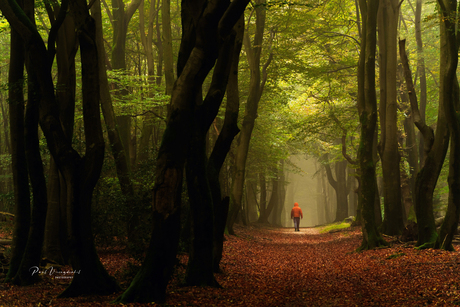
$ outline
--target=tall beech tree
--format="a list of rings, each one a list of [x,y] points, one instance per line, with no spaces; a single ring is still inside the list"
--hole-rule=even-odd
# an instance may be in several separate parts
[[[181,46],[178,61],[178,77],[173,88],[169,109],[166,128],[158,154],[154,187],[153,192],[152,233],[150,243],[145,260],[130,286],[116,301],[121,303],[138,302],[164,301],[166,288],[171,275],[177,251],[180,228],[180,212],[182,185],[184,174],[184,168],[192,138],[197,138],[197,133],[193,129],[198,127],[195,122],[196,111],[201,108],[207,108],[207,100],[200,101],[202,84],[212,68],[222,59],[218,60],[220,48],[232,32],[233,27],[239,19],[249,0],[235,0],[231,2],[227,0],[210,1],[202,0],[182,0],[182,24],[183,28]],[[212,100],[217,96],[223,95],[221,89],[209,91],[206,97]],[[205,272],[203,279],[209,281],[209,275]],[[209,253],[206,248],[204,257],[208,258]]]
[[[6,280],[12,280],[19,269],[23,254],[25,250],[30,226],[30,199],[28,175],[25,150],[24,125],[24,109],[25,107],[23,90],[24,86],[24,76],[25,54],[24,43],[19,32],[13,28],[11,29],[10,50],[10,63],[8,77],[8,90],[9,110],[10,116],[9,121],[11,137],[13,181],[15,205],[15,213],[13,235],[13,244],[10,264]],[[24,1],[18,1],[18,5],[24,8]]]
[[[104,144],[100,119],[99,98],[98,65],[95,38],[95,29],[94,20],[89,16],[87,3],[83,0],[70,1],[69,5],[70,11],[74,18],[80,46],[82,71],[82,93],[83,117],[85,129],[86,151],[85,156],[81,157],[71,146],[63,130],[59,117],[59,109],[55,94],[51,70],[51,60],[42,38],[34,25],[26,16],[20,7],[13,1],[1,0],[0,9],[10,24],[21,36],[24,41],[29,74],[31,79],[37,82],[38,96],[37,105],[40,126],[44,134],[50,151],[61,173],[65,179],[68,200],[67,204],[68,220],[68,238],[71,249],[71,264],[76,273],[70,285],[60,296],[66,297],[87,294],[106,294],[111,293],[119,289],[115,279],[106,272],[99,259],[95,248],[91,231],[91,205],[92,193],[101,171],[104,153]]]
[[[73,16],[65,13],[68,8],[67,2],[63,2],[61,6],[57,1],[44,2],[52,27],[49,33],[58,31],[55,39],[56,47],[57,78],[56,89],[56,97],[59,103],[59,116],[68,141],[71,141],[73,137],[75,117],[76,72],[75,63],[75,55],[78,49],[78,39],[75,30],[75,26]],[[69,262],[69,248],[66,239],[67,226],[66,225],[66,212],[67,194],[64,179],[61,175],[53,158],[50,156],[50,164],[48,174],[48,183],[47,187],[48,197],[48,206],[45,230],[44,257],[49,261],[62,264]],[[54,40],[48,41],[48,48],[53,48]]]
[[[213,257],[214,225],[213,200],[208,178],[206,146],[208,130],[216,117],[226,89],[232,61],[235,38],[235,34],[233,33],[227,37],[218,37],[218,57],[215,65],[209,90],[203,101],[197,101],[194,113],[194,127],[186,164],[186,178],[192,218],[191,241],[191,246],[186,276],[186,283],[190,285],[204,285],[213,286],[217,285],[213,273]],[[200,16],[193,16],[191,21],[198,20]],[[201,95],[198,93],[197,99],[201,99]],[[191,43],[194,41],[188,38],[187,41]],[[180,50],[190,49],[186,46]],[[181,56],[186,56],[185,51]],[[194,33],[186,32],[194,36]]]
[[[384,219],[382,225],[382,232],[388,235],[397,235],[401,233],[404,228],[402,209],[401,195],[400,156],[398,143],[397,110],[397,48],[398,20],[400,9],[400,2],[397,0],[380,0],[378,19],[379,66],[380,84],[380,106],[379,110],[381,137],[379,145],[379,151],[382,163],[383,183],[384,209]]]
[[[361,126],[361,135],[358,156],[361,179],[361,186],[359,196],[359,205],[362,211],[362,224],[363,240],[361,245],[358,250],[371,249],[388,244],[382,238],[377,228],[375,220],[374,210],[376,182],[375,165],[373,157],[373,151],[375,132],[377,121],[377,103],[375,87],[375,63],[377,13],[379,4],[379,0],[360,0],[359,5],[363,22],[362,27],[363,34],[361,42],[360,52],[358,66],[358,110]]]

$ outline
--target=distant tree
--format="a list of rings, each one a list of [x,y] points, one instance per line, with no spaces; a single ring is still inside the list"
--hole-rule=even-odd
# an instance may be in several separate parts
[[[336,215],[334,221],[336,222],[343,221],[348,215],[348,194],[350,190],[347,184],[348,182],[346,174],[346,170],[348,162],[345,160],[341,161],[335,161],[335,169],[336,179],[334,179],[331,168],[330,164],[326,162],[325,167],[327,176],[329,184],[333,187],[336,193],[337,205]]]

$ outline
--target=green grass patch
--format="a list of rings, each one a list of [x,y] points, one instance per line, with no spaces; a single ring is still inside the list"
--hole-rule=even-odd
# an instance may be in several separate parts
[[[319,232],[322,233],[327,233],[332,231],[339,230],[343,229],[348,228],[352,225],[351,224],[346,222],[339,222],[341,223],[328,224],[330,225],[323,226],[319,228]]]

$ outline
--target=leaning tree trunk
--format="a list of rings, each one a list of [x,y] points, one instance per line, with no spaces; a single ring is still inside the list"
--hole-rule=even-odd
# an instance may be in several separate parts
[[[231,196],[231,206],[227,222],[227,226],[229,233],[234,234],[233,225],[242,206],[242,201],[246,168],[246,162],[249,149],[249,145],[257,114],[258,105],[262,94],[267,77],[266,70],[272,59],[271,53],[261,72],[260,64],[263,40],[265,24],[266,12],[265,6],[266,0],[257,0],[255,8],[256,16],[256,32],[252,46],[251,44],[248,32],[245,33],[243,42],[249,64],[251,75],[249,94],[247,101],[245,113],[241,130],[237,143],[235,162],[235,171]]]
[[[436,133],[434,134],[432,128],[426,125],[419,110],[411,73],[405,49],[405,39],[399,42],[400,48],[401,60],[404,67],[405,78],[415,124],[423,136],[424,140],[424,162],[417,176],[415,190],[414,201],[418,227],[418,236],[417,247],[422,248],[434,247],[438,235],[436,230],[433,212],[433,194],[447,152],[449,141],[449,132],[445,117],[443,91],[440,95]],[[446,66],[443,62],[440,67],[442,76]],[[444,35],[440,38],[444,41]],[[445,80],[441,80],[442,85]]]
[[[363,33],[358,68],[358,110],[361,126],[361,135],[358,156],[361,178],[361,186],[359,198],[359,205],[362,210],[362,226],[363,238],[362,243],[358,250],[372,249],[387,244],[380,236],[375,223],[374,207],[376,183],[375,166],[373,156],[373,148],[375,132],[377,121],[377,102],[375,90],[375,60],[376,38],[376,22],[379,0],[359,0],[360,8],[363,19]]]
[[[206,96],[203,102],[198,102],[195,109],[193,135],[186,164],[186,168],[187,186],[190,200],[190,204],[192,219],[192,230],[191,247],[186,275],[186,283],[189,285],[200,285],[217,286],[218,284],[213,275],[213,256],[214,224],[213,201],[207,174],[207,166],[206,145],[207,133],[217,114],[225,92],[230,72],[231,63],[235,39],[235,35],[231,34],[218,46],[219,52],[215,66],[210,87]]]
[[[244,16],[241,17],[234,28],[236,32],[235,45],[231,61],[231,65],[227,88],[227,102],[223,127],[220,132],[208,161],[207,172],[213,201],[214,217],[214,231],[213,254],[213,270],[215,273],[220,272],[220,262],[222,258],[224,235],[230,200],[228,196],[222,197],[221,185],[219,178],[219,174],[226,157],[231,147],[233,140],[240,130],[237,125],[238,120],[239,108],[238,69],[239,60],[242,44],[242,40],[244,32]]]
[[[164,301],[168,282],[172,272],[177,251],[180,228],[180,212],[183,172],[184,166],[192,136],[192,129],[194,125],[194,110],[196,105],[197,90],[200,89],[207,75],[214,65],[217,55],[217,32],[224,37],[228,35],[246,7],[248,0],[235,0],[230,3],[224,0],[211,3],[203,2],[197,15],[190,15],[197,4],[190,1],[182,1],[183,25],[189,25],[187,18],[198,17],[194,22],[196,26],[196,41],[190,53],[181,54],[178,61],[182,70],[178,72],[178,76],[172,94],[167,124],[157,160],[156,177],[153,193],[152,234],[146,257],[140,270],[129,287],[116,301],[121,303],[132,302],[139,302]]]

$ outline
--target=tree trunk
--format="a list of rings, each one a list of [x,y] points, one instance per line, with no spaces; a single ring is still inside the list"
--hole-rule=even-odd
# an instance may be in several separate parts
[[[134,189],[131,177],[131,170],[128,157],[129,153],[127,144],[123,144],[120,131],[117,125],[117,119],[113,108],[111,95],[110,95],[105,64],[105,53],[103,41],[102,16],[100,6],[100,2],[97,0],[91,8],[92,15],[96,21],[96,39],[99,63],[99,79],[100,87],[101,107],[106,127],[109,142],[112,154],[114,158],[117,176],[123,196],[125,197],[125,206],[129,206],[134,196]],[[127,224],[128,241],[133,245],[139,244],[139,237],[136,231],[136,227],[138,223],[138,219],[137,212],[131,210],[131,214],[128,219]],[[129,138],[131,131],[125,131],[125,138]],[[115,62],[115,68],[119,68],[117,62]]]
[[[237,145],[235,161],[235,172],[233,182],[231,201],[231,207],[227,224],[229,233],[233,233],[233,224],[241,208],[241,203],[243,194],[243,190],[245,178],[245,171],[246,163],[252,131],[257,117],[257,112],[258,106],[263,90],[267,76],[266,69],[271,62],[272,54],[270,54],[269,58],[264,66],[262,74],[260,65],[266,14],[265,4],[266,0],[257,0],[256,5],[254,9],[256,13],[256,31],[253,44],[251,44],[248,32],[246,31],[244,37],[243,42],[251,72],[249,95],[247,101],[245,113],[241,130],[238,140]]]
[[[441,249],[453,251],[452,240],[457,230],[458,226],[460,211],[460,121],[459,115],[460,107],[459,85],[456,73],[458,64],[458,39],[456,30],[456,22],[451,18],[456,15],[457,4],[457,0],[438,0],[441,16],[441,63],[445,65],[445,69],[441,75],[441,80],[440,95],[443,99],[444,108],[446,121],[447,121],[451,139],[448,182],[449,190],[448,205],[446,215],[440,230],[435,246]]]
[[[363,240],[361,245],[358,250],[372,249],[386,244],[378,232],[375,222],[374,209],[376,190],[376,185],[375,166],[373,156],[373,148],[375,132],[377,120],[377,112],[375,86],[375,60],[376,38],[376,22],[379,0],[359,0],[360,8],[363,19],[363,33],[358,68],[358,110],[361,126],[361,135],[358,156],[361,178],[361,186],[359,198],[359,205],[362,209],[362,224]]]
[[[153,194],[152,236],[144,263],[128,289],[116,300],[121,303],[132,302],[148,302],[155,301],[164,302],[166,287],[171,275],[177,251],[180,227],[180,208],[184,165],[193,133],[196,98],[204,80],[214,65],[217,57],[218,32],[223,38],[228,35],[247,5],[247,0],[241,1],[235,0],[229,5],[224,1],[209,3],[203,1],[200,7],[204,10],[196,9],[198,4],[183,0],[182,9],[182,25],[189,25],[190,19],[195,16],[196,34],[196,44],[187,52],[180,54],[178,76],[172,93],[167,125],[157,159],[156,176]],[[185,29],[182,37],[188,38]],[[181,42],[187,46],[186,41]]]
[[[13,28],[11,30],[10,53],[10,61],[8,79],[8,95],[10,119],[9,118],[12,153],[13,186],[14,188],[15,210],[13,236],[13,243],[11,259],[6,281],[12,280],[19,269],[26,246],[30,225],[30,200],[28,174],[25,151],[24,130],[24,98],[23,94],[24,82],[24,66],[25,62],[24,55],[24,43],[19,33]],[[23,1],[18,1],[19,4],[23,6]]]
[[[259,217],[258,222],[260,223],[264,223],[263,219],[266,215],[267,199],[267,192],[265,174],[261,172],[262,173],[259,173],[260,196],[259,213]]]
[[[61,184],[62,179],[54,159],[50,156],[50,165],[48,173],[48,185],[47,189],[48,203],[44,239],[44,244],[43,257],[48,261],[60,264],[66,264],[69,258],[66,242],[66,229],[67,231],[65,212],[61,212],[61,204],[64,208],[66,203],[66,198],[61,196],[61,193],[65,193],[65,184]],[[64,200],[61,203],[61,198]]]
[[[414,200],[416,214],[418,226],[418,237],[417,246],[420,248],[426,248],[433,247],[438,235],[436,230],[433,212],[433,194],[447,151],[449,143],[449,133],[446,121],[444,107],[444,94],[441,90],[440,95],[436,133],[434,134],[432,128],[426,125],[419,112],[417,100],[415,93],[408,61],[405,51],[405,40],[399,42],[400,48],[401,60],[404,66],[405,76],[412,111],[414,118],[414,122],[422,134],[424,139],[424,163],[417,176]],[[441,77],[445,71],[446,63],[440,63]],[[445,40],[443,34],[440,40]]]
[[[380,85],[380,112],[381,140],[379,145],[379,149],[382,163],[384,206],[384,220],[381,227],[383,233],[390,235],[397,235],[401,233],[404,228],[401,198],[400,165],[400,156],[398,148],[397,105],[396,85],[397,67],[397,29],[399,13],[399,0],[381,0],[380,3],[378,18],[379,33]]]
[[[59,110],[56,100],[51,72],[51,63],[43,41],[35,28],[31,26],[29,20],[13,2],[14,10],[5,1],[0,1],[0,8],[14,29],[19,30],[26,46],[29,72],[33,73],[30,80],[37,80],[40,91],[39,121],[46,138],[50,151],[66,181],[66,186],[68,193],[68,212],[69,232],[72,249],[72,265],[74,270],[81,273],[75,275],[70,286],[64,291],[63,295],[73,295],[110,293],[119,289],[114,279],[109,276],[102,266],[95,250],[91,232],[90,211],[92,191],[99,177],[102,166],[104,150],[104,144],[99,115],[99,89],[97,73],[97,56],[95,46],[95,36],[93,19],[89,18],[86,1],[71,2],[71,9],[76,19],[82,55],[83,118],[85,126],[86,154],[83,160],[71,146],[65,134],[59,119]]]
[[[33,195],[32,218],[27,243],[20,266],[13,280],[13,283],[21,286],[33,284],[39,280],[38,274],[30,274],[30,268],[40,263],[43,243],[46,218],[47,204],[46,181],[39,147],[38,128],[39,112],[38,108],[39,98],[39,89],[36,80],[36,75],[31,72],[26,62],[29,71],[28,88],[28,102],[26,108],[25,119],[25,144],[28,170],[32,188]]]
[[[335,163],[336,181],[333,177],[331,168],[329,164],[325,164],[326,173],[329,183],[334,189],[336,193],[337,205],[336,215],[334,222],[339,222],[344,220],[348,215],[348,191],[347,186],[346,171],[347,161],[346,160],[338,162]]]
[[[244,16],[242,16],[233,29],[236,31],[235,44],[231,61],[231,65],[227,87],[227,102],[224,123],[215,144],[208,161],[207,172],[213,201],[214,217],[214,231],[213,254],[213,272],[220,272],[220,261],[222,257],[224,234],[228,213],[230,199],[227,195],[222,199],[221,183],[220,185],[219,174],[226,157],[229,151],[234,138],[240,131],[237,125],[239,109],[238,67],[244,29]]]
[[[415,23],[415,32],[417,47],[417,71],[419,76],[420,84],[420,118],[424,125],[425,123],[425,117],[427,101],[427,85],[425,64],[423,50],[422,32],[421,25],[422,4],[422,0],[416,0]],[[420,131],[419,138],[419,146],[418,148],[420,161],[419,168],[421,168],[424,164],[425,159],[424,144],[424,138],[422,133]],[[414,179],[415,182],[415,176]]]
[[[172,40],[171,28],[170,5],[170,0],[162,0],[161,14],[162,22],[162,40],[164,64],[165,76],[165,82],[166,94],[169,95],[171,94],[173,88],[174,78],[173,59]]]
[[[78,44],[75,29],[73,16],[67,15],[58,31],[56,42],[57,43],[56,56],[58,71],[58,80],[56,90],[57,99],[59,103],[59,115],[65,134],[70,141],[73,137],[75,108],[76,77],[75,66],[75,56]],[[65,207],[67,202],[65,188],[65,183],[60,184],[63,180],[52,158],[50,158],[50,163],[48,188],[51,193],[48,193],[48,202],[47,219],[45,227],[45,244],[44,249],[46,258],[53,261],[63,264],[68,262],[69,253],[66,238],[66,216]],[[59,18],[61,7],[60,8],[56,3],[52,9],[56,18]],[[54,244],[54,246],[48,246],[48,244]]]

